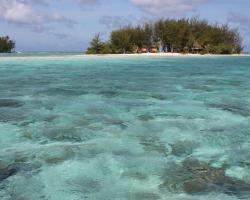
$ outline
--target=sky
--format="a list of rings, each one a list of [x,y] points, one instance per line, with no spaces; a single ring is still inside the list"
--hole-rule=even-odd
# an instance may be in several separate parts
[[[244,51],[250,52],[250,0],[0,0],[0,36],[9,35],[16,43],[16,49],[19,51],[84,51],[88,46],[91,39],[96,33],[100,33],[103,40],[107,40],[111,31],[125,25],[135,25],[142,24],[146,21],[152,21],[163,18],[198,17],[202,19],[206,19],[211,23],[226,23],[234,28],[238,28],[243,38]]]

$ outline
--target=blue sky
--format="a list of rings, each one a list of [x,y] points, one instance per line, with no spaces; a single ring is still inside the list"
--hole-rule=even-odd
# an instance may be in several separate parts
[[[174,18],[197,16],[208,20],[212,23],[227,23],[234,27],[238,27],[244,40],[245,51],[250,51],[250,16],[249,12],[250,6],[250,0],[0,0],[0,35],[8,35],[17,42],[17,50],[22,51],[84,51],[95,33],[100,32],[104,40],[108,38],[110,31],[124,25],[131,24],[141,24],[145,21],[151,21],[160,18],[165,18],[169,17]]]

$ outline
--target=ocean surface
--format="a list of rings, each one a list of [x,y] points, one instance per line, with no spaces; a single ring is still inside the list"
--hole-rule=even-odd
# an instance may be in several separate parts
[[[0,56],[0,200],[6,200],[158,200],[223,200],[250,199],[250,57],[132,57],[85,57],[69,55],[65,56],[52,56],[45,55],[38,57],[30,56]]]

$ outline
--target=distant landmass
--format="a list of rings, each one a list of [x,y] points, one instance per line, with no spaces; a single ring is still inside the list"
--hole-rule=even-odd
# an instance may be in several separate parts
[[[111,54],[134,53],[154,53],[161,52],[182,53],[215,54],[239,54],[243,51],[242,39],[237,29],[234,29],[225,24],[220,25],[218,24],[211,24],[206,20],[202,20],[198,18],[194,18],[188,19],[184,18],[179,20],[171,19],[162,19],[151,23],[147,23],[137,26],[126,26],[111,32],[110,39],[104,43],[100,38],[100,34],[96,34],[90,44],[90,46],[87,50],[86,54]]]
[[[5,37],[0,37],[0,53],[11,53],[15,48],[15,42],[8,37],[10,36],[3,36]]]

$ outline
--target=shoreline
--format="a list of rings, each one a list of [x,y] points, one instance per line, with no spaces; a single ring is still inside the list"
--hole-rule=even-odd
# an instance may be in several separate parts
[[[136,54],[83,54],[84,56],[101,57],[145,57],[143,56],[148,57],[233,57],[250,56],[250,54],[244,54],[246,53],[240,54],[193,54],[187,53],[189,54],[177,53],[146,53],[138,54],[134,53]]]
[[[16,54],[2,55],[2,57],[0,53],[0,62],[2,61],[21,60],[25,61],[26,60],[40,60],[38,59],[45,60],[51,60],[55,59],[56,60],[67,59],[71,59],[92,58],[144,58],[142,57],[149,58],[160,58],[169,57],[174,58],[172,57],[181,58],[198,58],[227,57],[250,57],[250,54],[231,54],[227,55],[217,54],[203,54],[205,55],[199,54],[192,54],[172,53],[153,53],[133,54],[83,54],[78,53],[71,55],[66,55],[62,53],[62,55],[58,54],[53,55],[53,53],[46,55],[40,55],[35,53],[32,55],[28,55],[24,53],[23,55],[21,54]]]

